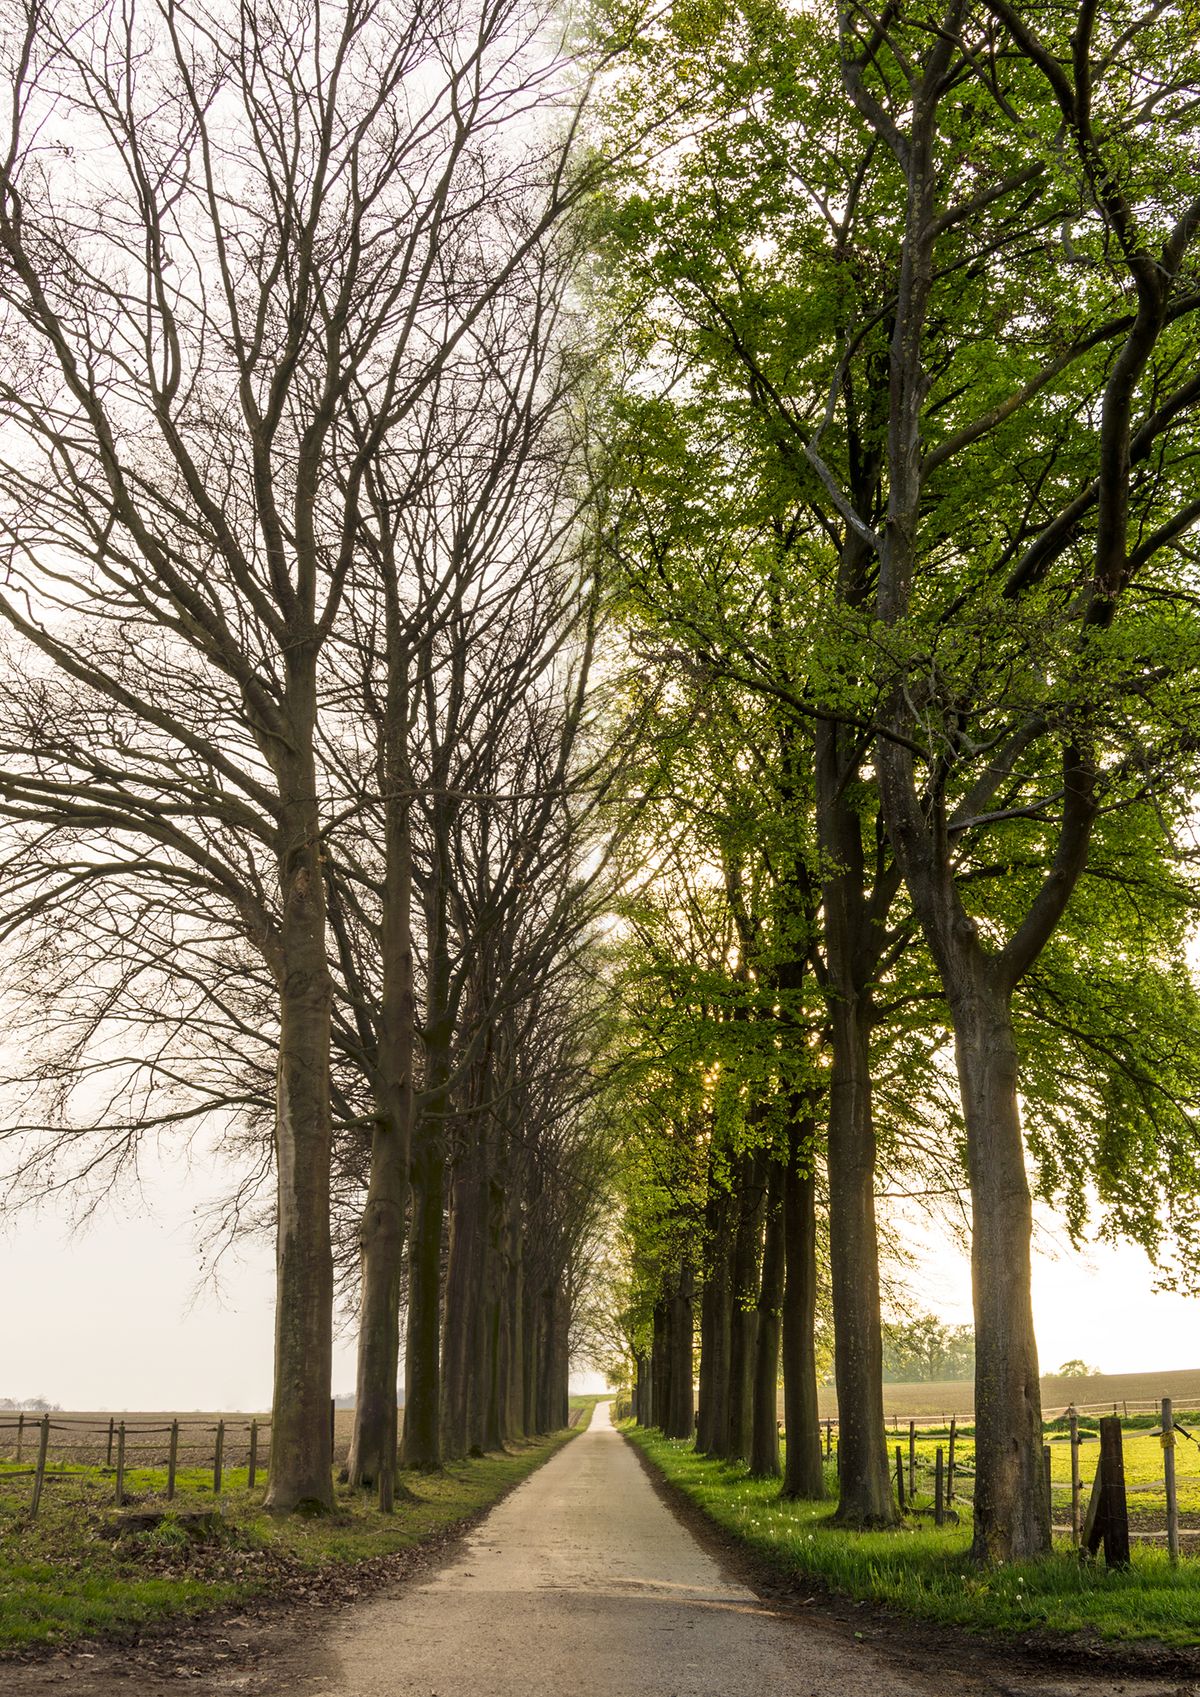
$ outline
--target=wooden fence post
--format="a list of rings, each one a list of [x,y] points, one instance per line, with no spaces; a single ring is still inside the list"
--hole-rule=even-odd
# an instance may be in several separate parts
[[[947,1483],[946,1501],[948,1506],[952,1504],[954,1496],[955,1457],[956,1451],[956,1416],[952,1415],[950,1421],[948,1452]]]
[[[225,1430],[223,1418],[217,1422],[213,1472],[213,1488],[214,1496],[220,1494],[222,1485],[224,1434]]]
[[[1164,1464],[1168,1553],[1172,1565],[1179,1561],[1179,1519],[1176,1478],[1175,1439],[1172,1398],[1162,1398],[1161,1409],[1162,1440]]]
[[[909,1420],[909,1446],[908,1485],[910,1501],[916,1498],[916,1456],[915,1433],[915,1420]]]
[[[1124,1472],[1121,1423],[1117,1417],[1105,1417],[1100,1420],[1100,1452],[1095,1480],[1083,1529],[1082,1546],[1093,1555],[1103,1540],[1106,1564],[1110,1567],[1128,1567],[1130,1559],[1128,1516]]]
[[[110,1416],[107,1435],[106,1467],[111,1467],[113,1463],[113,1451],[115,1424],[113,1417]]]
[[[1130,1563],[1129,1530],[1123,1456],[1123,1436],[1120,1420],[1100,1422],[1101,1452],[1104,1470],[1105,1516],[1104,1546],[1106,1565],[1128,1567]]]
[[[1053,1507],[1052,1460],[1051,1446],[1043,1444],[1043,1455],[1044,1477],[1049,1520],[1052,1537],[1054,1520]]]
[[[38,1513],[44,1482],[49,1439],[50,1425],[49,1414],[45,1414],[40,1424],[38,1453],[30,1511],[32,1517]]]
[[[258,1429],[257,1420],[253,1418],[250,1425],[249,1446],[248,1479],[248,1489],[254,1489],[256,1481],[257,1463]]]
[[[942,1447],[938,1445],[935,1455],[935,1475],[934,1516],[935,1526],[940,1527],[944,1524],[944,1453]]]
[[[168,1500],[173,1500],[176,1488],[176,1479],[178,1452],[179,1423],[176,1418],[171,1424],[169,1444],[167,1493]]]
[[[122,1506],[124,1502],[124,1478],[126,1435],[125,1422],[121,1421],[118,1426],[115,1492],[115,1500],[118,1506]]]
[[[1081,1485],[1079,1459],[1080,1452],[1078,1414],[1072,1403],[1068,1415],[1070,1454],[1071,1489],[1072,1494],[1071,1505],[1072,1536],[1074,1545],[1078,1548],[1081,1538],[1080,1508],[1081,1504]]]
[[[25,1418],[24,1412],[20,1411],[18,1415],[16,1449],[16,1462],[19,1464],[22,1458],[23,1439]]]
[[[904,1473],[901,1446],[897,1445],[895,1449],[896,1476],[899,1512],[903,1515],[905,1511],[905,1494]]]
[[[827,1462],[832,1456],[832,1420],[826,1420],[826,1439],[825,1454]]]

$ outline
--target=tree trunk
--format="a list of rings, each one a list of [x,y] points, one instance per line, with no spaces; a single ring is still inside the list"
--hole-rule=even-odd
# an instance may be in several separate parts
[[[443,1311],[442,1342],[441,1427],[443,1457],[460,1459],[479,1444],[479,1432],[471,1430],[473,1414],[478,1426],[477,1390],[480,1344],[479,1307],[484,1298],[485,1211],[482,1135],[472,1115],[465,1126],[463,1143],[454,1162]]]
[[[968,1134],[968,1162],[973,1211],[972,1262],[976,1343],[974,1557],[988,1561],[1020,1560],[1044,1554],[1051,1546],[1050,1509],[1045,1483],[1039,1372],[1032,1313],[1030,1269],[1032,1214],[1019,1109],[1017,1062],[1010,1003],[1007,994],[986,983],[986,969],[978,971],[970,993],[953,997],[957,1063]]]
[[[422,1113],[415,1138],[416,1150],[412,1166],[413,1212],[409,1254],[409,1306],[406,1345],[406,1395],[402,1455],[405,1466],[432,1472],[441,1467],[440,1418],[440,1286],[444,1201],[444,1161],[441,1114]]]
[[[378,1487],[380,1511],[390,1512],[394,1504],[394,1486],[397,1457],[397,1387],[399,1356],[399,1308],[402,1276],[408,1182],[408,1139],[396,1118],[379,1116],[373,1133],[370,1179],[360,1230],[362,1274],[357,1363],[355,1423],[348,1466],[348,1481],[356,1488]]]
[[[744,1460],[749,1458],[753,1403],[753,1381],[759,1276],[759,1261],[765,1200],[761,1157],[751,1156],[739,1161],[739,1180],[736,1193],[737,1218],[732,1267],[732,1306],[728,1417],[723,1454],[727,1459]]]
[[[669,1405],[664,1415],[663,1429],[666,1436],[675,1439],[692,1439],[694,1429],[693,1372],[694,1336],[693,1294],[694,1279],[691,1265],[685,1261],[681,1267],[675,1291],[671,1296],[669,1308]]]
[[[556,1423],[555,1349],[557,1293],[552,1284],[543,1289],[539,1303],[538,1373],[537,1394],[537,1431],[542,1434],[554,1431]]]
[[[749,1466],[752,1476],[778,1477],[781,1473],[777,1410],[781,1321],[784,1287],[783,1162],[770,1158],[765,1209],[765,1233],[758,1304],[752,1386],[753,1394]]]
[[[487,1211],[487,1234],[481,1259],[484,1298],[480,1314],[480,1384],[473,1420],[479,1422],[473,1437],[483,1451],[502,1451],[507,1435],[507,1375],[505,1358],[505,1332],[506,1286],[504,1249],[505,1199],[501,1175],[493,1174],[486,1185]]]
[[[654,1424],[661,1429],[665,1428],[669,1410],[670,1354],[668,1344],[668,1301],[660,1296],[654,1307],[651,1355],[651,1374]]]
[[[281,859],[280,1015],[275,1134],[277,1177],[276,1309],[271,1459],[266,1506],[285,1513],[307,1502],[332,1507],[332,1459],[329,1411],[331,1394],[333,1273],[330,1228],[330,1167],[332,1146],[329,1057],[332,998],[325,939],[326,913],[318,813],[309,769],[297,785],[308,797],[290,810],[287,825],[289,844]]]
[[[507,1385],[505,1430],[508,1438],[524,1437],[526,1433],[525,1404],[524,1272],[521,1239],[518,1194],[515,1186],[510,1186],[505,1225],[505,1350]]]
[[[653,1378],[651,1366],[651,1359],[648,1353],[644,1352],[636,1356],[636,1416],[638,1425],[648,1428],[654,1425],[655,1412],[653,1405]]]
[[[393,597],[389,597],[387,711],[383,736],[385,857],[380,936],[381,994],[377,1028],[374,1097],[375,1111],[368,1192],[360,1227],[361,1287],[354,1427],[347,1476],[355,1489],[377,1484],[380,1512],[393,1510],[398,1444],[397,1388],[400,1341],[400,1305],[411,1155],[415,1029],[412,923],[412,854],[407,737],[408,684]]]
[[[727,1190],[710,1176],[710,1196],[706,1207],[707,1239],[706,1249],[707,1267],[701,1301],[701,1342],[699,1400],[696,1448],[702,1455],[722,1452],[728,1429],[728,1401],[732,1312],[730,1198]]]
[[[782,1323],[785,1447],[785,1464],[781,1493],[785,1498],[819,1500],[825,1496],[816,1371],[815,1324],[817,1298],[815,1128],[811,1114],[800,1116],[794,1111],[789,1130],[789,1149],[783,1201],[786,1273]]]
[[[817,728],[816,784],[822,857],[828,997],[832,1042],[828,1147],[830,1257],[835,1337],[835,1371],[839,1418],[839,1524],[857,1528],[888,1527],[898,1521],[887,1462],[882,1387],[882,1348],[875,1193],[876,1146],[870,1065],[871,977],[879,957],[878,931],[889,904],[885,889],[868,904],[864,890],[861,820],[848,799],[848,781],[857,769],[855,748],[845,749],[846,732],[825,720]]]
[[[835,1001],[832,1007],[833,1055],[830,1085],[829,1161],[830,1254],[835,1333],[835,1370],[839,1423],[839,1524],[859,1528],[892,1526],[898,1520],[887,1463],[882,1384],[882,1350],[877,1237],[874,1190],[876,1147],[872,1112],[867,1009],[861,1002]]]
[[[521,1359],[521,1397],[524,1409],[522,1424],[524,1431],[529,1436],[538,1430],[538,1354],[541,1346],[538,1319],[538,1302],[531,1278],[525,1278],[521,1295],[523,1306],[523,1319],[520,1324],[524,1339],[524,1353]]]
[[[553,1365],[553,1381],[554,1393],[552,1430],[564,1429],[570,1425],[570,1398],[569,1387],[570,1365],[570,1331],[571,1307],[567,1291],[560,1287],[557,1293],[555,1318]]]

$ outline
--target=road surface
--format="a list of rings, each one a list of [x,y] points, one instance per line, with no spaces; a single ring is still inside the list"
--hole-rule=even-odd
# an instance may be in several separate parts
[[[728,1576],[659,1498],[632,1449],[611,1426],[608,1405],[598,1405],[590,1426],[500,1504],[470,1536],[458,1558],[425,1583],[355,1608],[333,1629],[300,1689],[306,1697],[717,1697],[927,1697],[928,1687],[889,1669],[874,1646],[774,1610]]]

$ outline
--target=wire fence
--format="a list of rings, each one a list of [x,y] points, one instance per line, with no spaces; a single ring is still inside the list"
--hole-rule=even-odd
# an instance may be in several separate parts
[[[1045,1411],[1043,1458],[1055,1532],[1080,1542],[1088,1499],[1096,1485],[1100,1456],[1099,1421],[1118,1422],[1123,1496],[1126,1500],[1130,1533],[1136,1542],[1167,1545],[1173,1556],[1181,1549],[1200,1552],[1200,1410],[1175,1413],[1170,1399],[1122,1399]],[[973,1417],[931,1413],[924,1416],[888,1416],[890,1459],[898,1500],[906,1513],[931,1516],[937,1524],[956,1517],[955,1503],[970,1503],[974,1491]],[[827,1461],[836,1462],[839,1425],[834,1417],[821,1421],[822,1446]]]
[[[158,1421],[112,1417],[105,1419],[19,1412],[0,1418],[0,1490],[6,1490],[11,1481],[30,1479],[29,1510],[37,1514],[45,1487],[82,1479],[111,1478],[114,1501],[121,1506],[127,1499],[127,1475],[132,1471],[155,1473],[169,1501],[175,1498],[181,1470],[210,1471],[212,1494],[221,1495],[228,1469],[246,1468],[246,1488],[253,1489],[270,1464],[270,1422],[256,1417]]]

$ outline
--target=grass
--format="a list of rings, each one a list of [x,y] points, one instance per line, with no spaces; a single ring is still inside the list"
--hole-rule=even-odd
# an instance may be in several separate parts
[[[575,1435],[564,1432],[500,1453],[449,1465],[439,1474],[403,1475],[406,1488],[393,1516],[380,1516],[361,1495],[338,1486],[333,1514],[277,1519],[262,1509],[263,1485],[247,1491],[245,1468],[227,1471],[222,1496],[214,1500],[208,1471],[181,1468],[172,1505],[161,1496],[162,1471],[129,1469],[125,1478],[130,1509],[165,1511],[163,1522],[149,1531],[129,1531],[113,1503],[111,1474],[84,1467],[48,1479],[39,1517],[28,1518],[29,1479],[3,1481],[10,1468],[0,1466],[0,1654],[87,1638],[129,1639],[153,1623],[308,1585],[352,1565],[410,1550],[485,1509]]]
[[[1165,1480],[1161,1440],[1150,1431],[1152,1416],[1125,1421],[1123,1448],[1130,1517],[1136,1526],[1165,1528]],[[1183,1525],[1200,1525],[1200,1444],[1181,1436],[1175,1444],[1178,1504]],[[1070,1444],[1067,1440],[1066,1420],[1053,1422],[1046,1435],[1051,1452],[1051,1476],[1056,1524],[1069,1524],[1071,1512]],[[937,1448],[947,1454],[947,1429],[926,1427],[918,1430],[915,1443],[918,1478],[918,1504],[925,1507],[932,1501],[933,1477]],[[1097,1422],[1080,1420],[1080,1429],[1088,1435],[1079,1448],[1083,1505],[1085,1509],[1099,1457],[1099,1445],[1095,1438]],[[973,1427],[960,1427],[956,1443],[957,1491],[970,1497],[974,1462]],[[907,1479],[909,1446],[907,1434],[889,1434],[889,1455],[900,1449]],[[1186,1430],[1200,1435],[1200,1417],[1187,1412],[1179,1417]]]
[[[1155,1640],[1174,1647],[1200,1645],[1200,1560],[1186,1560],[1172,1569],[1164,1550],[1137,1549],[1129,1571],[1109,1571],[1099,1563],[1082,1562],[1065,1541],[1047,1558],[987,1572],[971,1565],[967,1554],[971,1535],[969,1505],[963,1505],[963,1523],[955,1527],[908,1526],[896,1532],[853,1534],[832,1526],[833,1504],[782,1503],[777,1482],[748,1479],[745,1468],[699,1457],[689,1442],[665,1440],[660,1433],[625,1425],[623,1429],[676,1488],[768,1565],[791,1578],[807,1578],[856,1600],[871,1600],[924,1620],[968,1630],[1027,1635],[1038,1628],[1061,1634],[1088,1633],[1110,1641]]]

